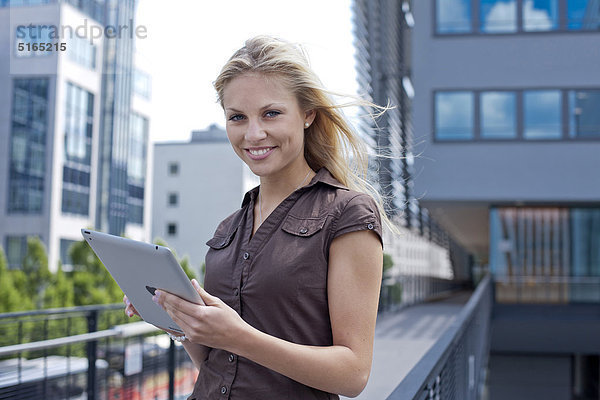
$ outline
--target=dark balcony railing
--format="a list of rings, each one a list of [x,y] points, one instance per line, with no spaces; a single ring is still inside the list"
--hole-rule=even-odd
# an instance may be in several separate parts
[[[441,400],[448,399],[473,400],[481,398],[484,382],[489,350],[491,312],[493,303],[490,277],[486,276],[480,283],[468,302],[451,326],[393,391],[387,400]]]
[[[79,398],[108,400],[113,399],[153,398],[185,399],[192,389],[197,372],[182,346],[173,342],[156,328],[142,321],[115,325],[115,321],[123,321],[123,304],[113,304],[1,314],[0,319],[1,344],[0,351],[0,399],[72,399]]]

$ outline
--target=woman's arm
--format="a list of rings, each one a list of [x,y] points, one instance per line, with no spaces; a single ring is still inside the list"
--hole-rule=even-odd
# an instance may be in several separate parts
[[[320,347],[295,344],[266,334],[252,327],[240,318],[238,314],[219,299],[208,294],[194,282],[197,289],[208,306],[199,306],[159,290],[157,301],[164,307],[193,343],[201,343],[206,346],[223,349],[249,359],[304,384],[318,389],[351,397],[358,396],[366,384],[371,370],[373,342],[382,269],[382,249],[378,237],[372,231],[360,231],[346,234],[335,239],[330,246],[328,281],[328,296],[333,338],[333,346]]]
[[[207,359],[210,348],[201,344],[193,343],[188,340],[182,341],[182,343],[186,351],[190,357],[196,368],[196,369],[200,370],[203,362]]]

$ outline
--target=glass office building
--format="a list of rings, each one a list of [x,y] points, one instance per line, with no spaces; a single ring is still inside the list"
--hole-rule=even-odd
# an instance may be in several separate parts
[[[121,26],[134,23],[136,1],[97,0],[9,1],[0,1],[0,17],[11,34],[0,38],[0,45],[5,49],[0,56],[7,73],[0,76],[0,158],[8,160],[0,169],[0,244],[5,250],[11,268],[18,268],[24,255],[28,236],[39,236],[47,247],[50,270],[56,269],[59,259],[68,264],[68,244],[80,239],[79,228],[90,227],[113,234],[149,241],[150,232],[148,199],[146,195],[147,178],[150,77],[137,62],[134,46],[135,35],[80,37],[81,33],[72,34],[74,27],[89,27],[85,34],[91,35],[91,27]],[[59,38],[49,37],[49,26],[57,26]],[[48,41],[57,46],[55,52],[41,49]]]

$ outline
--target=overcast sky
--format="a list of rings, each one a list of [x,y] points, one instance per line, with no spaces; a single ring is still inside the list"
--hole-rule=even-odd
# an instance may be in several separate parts
[[[152,112],[150,122],[150,141],[188,140],[191,130],[206,129],[212,122],[224,127],[223,113],[216,101],[216,96],[212,84],[220,69],[235,50],[242,46],[246,38],[261,34],[269,34],[305,45],[312,65],[327,88],[354,95],[357,90],[354,55],[350,0],[304,0],[300,2],[279,0],[224,0],[220,1],[176,0],[167,2],[155,0],[139,0],[137,24],[147,26],[147,38],[138,39],[137,47],[152,78]]]

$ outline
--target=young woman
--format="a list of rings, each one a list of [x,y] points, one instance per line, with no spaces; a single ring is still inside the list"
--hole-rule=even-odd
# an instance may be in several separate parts
[[[380,203],[367,193],[370,187],[352,165],[360,161],[365,153],[358,138],[319,81],[299,48],[287,42],[269,37],[257,37],[247,41],[224,66],[214,85],[225,113],[227,135],[235,152],[260,179],[260,185],[246,194],[241,208],[223,221],[207,244],[205,288],[192,281],[206,305],[196,305],[158,289],[154,298],[184,331],[183,345],[200,372],[191,399],[337,399],[339,395],[356,397],[366,385],[371,369],[373,341],[382,268],[382,249]],[[128,304],[126,311],[130,316],[136,311]]]

